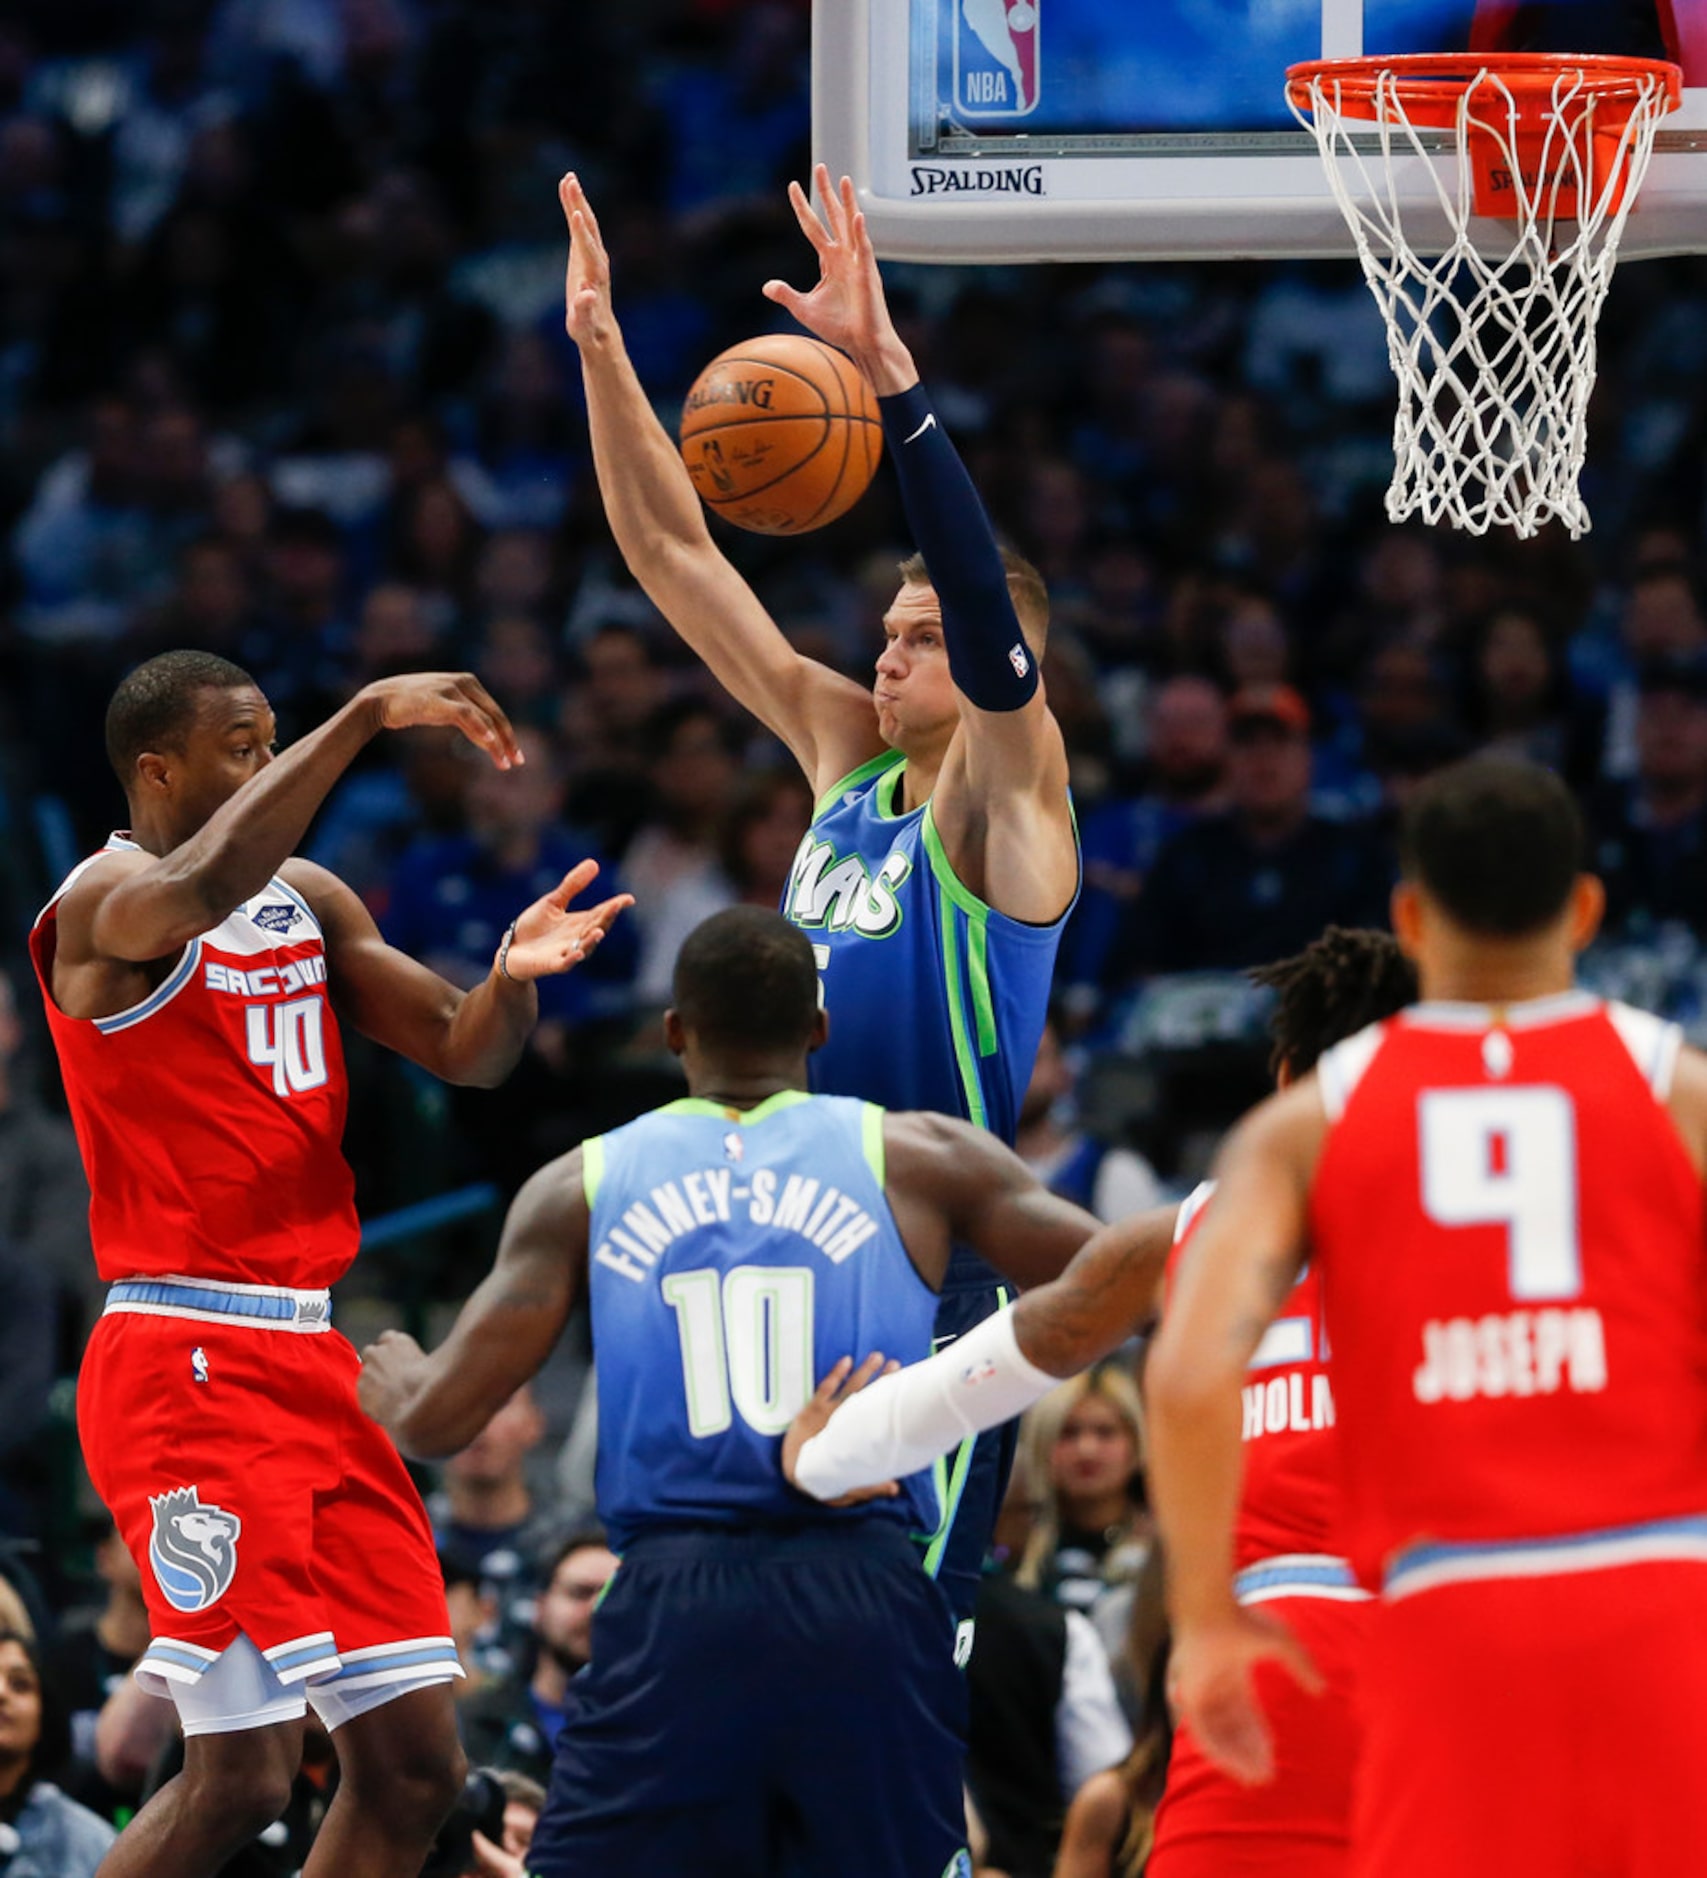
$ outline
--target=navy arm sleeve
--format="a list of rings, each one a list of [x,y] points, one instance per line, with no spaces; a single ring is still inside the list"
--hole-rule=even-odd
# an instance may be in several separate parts
[[[1036,662],[1016,615],[991,525],[961,459],[938,420],[921,385],[879,400],[885,440],[898,474],[904,511],[941,603],[944,635],[952,676],[960,692],[979,710],[1010,713],[1023,707],[1038,689]]]

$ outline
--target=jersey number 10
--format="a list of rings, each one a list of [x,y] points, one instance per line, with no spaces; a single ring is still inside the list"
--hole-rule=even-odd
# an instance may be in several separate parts
[[[1419,1138],[1423,1208],[1430,1219],[1443,1226],[1499,1225],[1507,1231],[1509,1292],[1516,1302],[1563,1300],[1578,1295],[1582,1289],[1574,1106],[1565,1091],[1551,1086],[1424,1091],[1419,1102]]]
[[[677,1318],[690,1435],[700,1439],[729,1430],[736,1409],[750,1429],[765,1436],[782,1434],[812,1394],[814,1274],[810,1268],[738,1266],[725,1274],[711,1269],[670,1274],[661,1284],[662,1297]]]

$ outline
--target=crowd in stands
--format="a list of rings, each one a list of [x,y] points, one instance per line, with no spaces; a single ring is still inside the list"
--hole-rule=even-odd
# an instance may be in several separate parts
[[[81,1173],[41,1055],[23,944],[34,910],[119,812],[100,725],[115,680],[149,653],[184,644],[224,653],[255,674],[290,740],[379,674],[432,666],[475,670],[522,728],[527,770],[500,776],[429,730],[377,742],[330,799],[308,849],[354,884],[390,938],[463,982],[483,975],[512,913],[587,854],[638,903],[589,965],[547,985],[528,1061],[502,1092],[462,1098],[356,1047],[350,1150],[369,1217],[468,1182],[506,1194],[543,1158],[676,1092],[657,1024],[681,937],[720,905],[777,902],[813,805],[784,752],[705,678],[629,581],[605,531],[563,319],[558,175],[574,166],[600,209],[630,352],[666,413],[712,353],[778,320],[758,286],[807,269],[782,187],[807,170],[807,6],[787,0],[629,0],[621,7],[465,0],[19,0],[0,23],[0,994],[0,1526],[27,1603],[0,1617],[0,1831],[23,1836],[12,1873],[92,1870],[101,1819],[120,1818],[162,1768],[108,1711],[143,1621],[127,1565],[76,1492],[65,1393],[98,1299],[81,1223]],[[1610,906],[1590,979],[1707,1033],[1707,481],[1707,270],[1680,259],[1625,268],[1606,312],[1584,487],[1596,525],[1585,542],[1476,540],[1386,524],[1391,388],[1380,321],[1348,264],[888,269],[903,332],[1003,534],[1043,569],[1055,609],[1045,678],[1069,745],[1086,869],[1022,1147],[1076,1198],[1121,1213],[1194,1180],[1212,1137],[1264,1084],[1260,999],[1241,974],[1338,924],[1383,922],[1396,809],[1419,776],[1471,749],[1518,751],[1558,766],[1581,792]],[[995,1716],[972,1782],[1000,1870],[1045,1873],[1070,1795],[1095,1764],[1153,1768],[1155,1621],[1138,1439],[1119,1377],[1051,1408],[998,1616],[1032,1709]],[[437,1513],[484,1759],[535,1780],[608,1551],[532,1478],[546,1424],[525,1400],[446,1473]],[[797,646],[863,679],[908,540],[883,477],[843,522],[799,541],[720,536]],[[489,1252],[491,1215],[396,1256],[375,1250],[357,1283],[414,1317],[464,1293]],[[276,1839],[242,1869],[293,1871],[335,1769],[322,1742]],[[1012,1780],[978,1774],[1031,1740],[1033,1815],[1011,1818]]]

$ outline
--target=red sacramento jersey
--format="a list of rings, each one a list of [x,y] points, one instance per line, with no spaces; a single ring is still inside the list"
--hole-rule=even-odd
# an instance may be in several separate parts
[[[1334,1396],[1329,1377],[1320,1284],[1313,1265],[1305,1270],[1253,1355],[1242,1395],[1243,1475],[1235,1532],[1235,1571],[1261,1560],[1290,1555],[1344,1555],[1338,1519],[1339,1481]],[[1200,1184],[1181,1206],[1166,1275],[1170,1292],[1189,1239],[1214,1191],[1214,1182]]]
[[[1421,1004],[1324,1055],[1318,1071],[1329,1128],[1311,1193],[1310,1235],[1332,1335],[1351,1558],[1370,1583],[1406,1548],[1401,1576],[1423,1551],[1512,1556],[1512,1542],[1589,1534],[1597,1546],[1633,1528],[1707,1512],[1707,1211],[1702,1184],[1665,1105],[1681,1039],[1674,1025],[1576,991],[1505,1008]],[[1548,1547],[1548,1569],[1562,1569],[1569,1546]]]
[[[91,1191],[91,1237],[102,1278],[171,1275],[307,1289],[326,1287],[347,1270],[359,1243],[352,1176],[340,1148],[347,1107],[347,1081],[339,1033],[326,993],[326,957],[320,925],[304,900],[277,877],[214,929],[189,942],[162,983],[130,1009],[95,1020],[71,1019],[59,1011],[51,992],[57,904],[81,866],[38,917],[30,942]],[[107,848],[135,848],[127,838],[114,835]]]

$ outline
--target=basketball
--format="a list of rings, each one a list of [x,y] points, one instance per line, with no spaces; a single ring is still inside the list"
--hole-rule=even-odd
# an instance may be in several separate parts
[[[734,346],[716,357],[697,378],[685,400],[680,435],[682,455],[698,492],[709,509],[746,530],[769,535],[793,535],[820,528],[844,514],[868,487],[880,459],[882,446],[879,411],[870,387],[848,357],[818,340],[800,335],[765,335]]]

